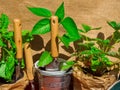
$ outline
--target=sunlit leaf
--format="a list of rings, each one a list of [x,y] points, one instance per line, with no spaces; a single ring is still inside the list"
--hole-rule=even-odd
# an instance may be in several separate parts
[[[120,30],[120,23],[118,23],[115,21],[109,21],[111,22],[106,22],[115,30]]]
[[[53,16],[52,15],[51,11],[45,8],[32,7],[28,7],[29,10],[34,14],[38,16],[49,17]]]
[[[36,35],[40,34],[44,34],[50,31],[50,20],[46,18],[47,19],[43,19],[37,22],[34,26],[31,33],[33,35],[35,35],[38,34]]]
[[[47,65],[52,62],[53,59],[51,55],[48,51],[44,51],[41,56],[38,63],[38,67],[43,67]]]
[[[58,8],[55,13],[56,16],[58,16],[60,22],[64,17],[65,15],[64,8],[64,1]]]
[[[10,22],[9,21],[9,17],[5,14],[1,14],[0,21],[0,29],[4,29],[5,30],[4,33],[8,27],[8,26]]]
[[[72,61],[66,61],[66,62],[62,64],[61,69],[62,70],[67,70],[71,68],[74,64],[76,62]]]
[[[79,39],[77,38],[72,36],[67,33],[65,34],[61,37],[60,38],[60,39],[65,46],[68,47],[70,43],[75,41]]]
[[[62,22],[63,27],[64,27],[67,32],[71,37],[77,39],[75,40],[80,39],[80,35],[79,35],[77,27],[73,19],[69,17],[66,17]]]
[[[85,32],[87,32],[91,30],[92,28],[89,26],[85,24],[82,24],[82,26]]]

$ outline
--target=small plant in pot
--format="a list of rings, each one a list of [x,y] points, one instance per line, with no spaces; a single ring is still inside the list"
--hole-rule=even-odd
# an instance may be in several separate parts
[[[77,78],[76,81],[80,86],[81,84],[81,90],[97,90],[99,89],[106,90],[117,80],[119,72],[119,66],[120,60],[119,62],[120,56],[120,48],[117,46],[116,45],[120,43],[120,31],[119,33],[120,28],[120,24],[115,22],[116,21],[111,21],[106,23],[114,29],[114,31],[110,36],[105,39],[104,33],[100,32],[98,33],[97,38],[93,38],[89,37],[85,34],[83,34],[81,42],[77,43],[78,45],[78,47],[75,54],[78,58],[76,63],[74,67],[74,76]],[[82,25],[83,29],[80,29],[80,33],[86,33],[91,30],[99,29],[101,28],[91,28],[90,26],[83,24]]]
[[[79,39],[80,39],[80,35],[79,35],[77,27],[74,21],[71,17],[65,17],[64,6],[64,1],[58,8],[55,13],[54,16],[51,11],[45,8],[37,7],[28,7],[29,10],[34,14],[38,16],[42,16],[45,17],[36,23],[32,30],[32,35],[45,34],[49,32],[51,32],[51,52],[47,51],[44,51],[40,57],[40,59],[35,63],[35,67],[39,70],[42,76],[41,81],[42,81],[41,84],[40,88],[43,90],[63,90],[61,89],[69,90],[70,77],[72,70],[71,72],[71,68],[74,64],[74,61],[70,60],[70,61],[59,58],[58,47],[58,41],[63,42],[64,45],[68,48],[70,43],[75,41]],[[60,25],[62,25],[66,32],[63,36],[61,36],[58,34],[58,30]]]
[[[18,89],[22,89],[26,87],[24,86],[28,84],[26,83],[28,83],[26,74],[23,71],[23,69],[25,65],[24,62],[24,58],[22,58],[22,53],[23,55],[22,48],[23,43],[30,41],[31,37],[29,33],[28,31],[24,31],[20,34],[19,32],[21,32],[20,28],[17,28],[17,30],[20,30],[16,32],[18,33],[17,38],[14,37],[16,37],[15,33],[16,29],[16,27],[20,26],[21,26],[21,23],[18,24],[18,21],[17,23],[18,25],[16,26],[16,20],[19,20],[17,19],[15,19],[14,22],[14,29],[15,29],[14,31],[10,30],[8,30],[8,27],[10,23],[9,18],[6,14],[1,14],[0,19],[0,89],[5,90],[5,89],[8,90],[12,88],[13,89],[17,88]],[[20,59],[20,64],[19,62],[17,57],[18,53],[21,58]],[[15,41],[18,40],[19,38],[19,45],[17,45]],[[22,46],[18,48],[20,49],[19,51],[17,46],[18,46],[20,45]],[[17,74],[17,70],[19,70],[18,72],[20,71],[20,73],[18,73]],[[22,37],[23,35],[24,39],[22,41]],[[18,67],[18,65],[19,63],[20,65],[20,67]],[[19,83],[16,81],[20,80]],[[20,85],[21,87],[18,86]],[[29,35],[30,37],[28,37]]]

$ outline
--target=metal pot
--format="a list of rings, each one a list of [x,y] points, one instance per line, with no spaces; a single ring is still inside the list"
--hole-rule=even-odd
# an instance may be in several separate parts
[[[38,72],[39,72],[40,76],[39,80],[40,84],[39,82],[40,88],[39,86],[40,90],[70,90],[70,85],[72,73],[72,71],[67,71],[69,72],[63,71],[47,71],[39,69],[37,66],[38,61],[36,62],[35,63],[35,67]]]

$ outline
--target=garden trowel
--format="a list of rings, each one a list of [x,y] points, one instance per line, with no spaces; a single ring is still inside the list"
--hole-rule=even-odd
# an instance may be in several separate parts
[[[56,16],[52,16],[51,19],[51,54],[54,60],[53,62],[46,67],[46,70],[58,70],[58,66],[57,59],[59,54],[58,53],[58,44],[57,46],[58,42],[57,36],[58,34],[58,17]]]
[[[22,31],[21,26],[21,21],[18,19],[14,19],[14,38],[16,46],[16,58],[18,61],[18,63],[16,67],[16,80],[18,80],[21,76],[22,75],[21,70],[21,66],[20,68],[21,61],[23,57],[22,43],[22,36],[21,29]]]
[[[29,43],[26,43],[24,49],[25,54],[25,58],[26,70],[29,81],[31,86],[31,90],[35,90],[34,83],[34,74],[33,65],[33,61],[31,52],[31,48]]]

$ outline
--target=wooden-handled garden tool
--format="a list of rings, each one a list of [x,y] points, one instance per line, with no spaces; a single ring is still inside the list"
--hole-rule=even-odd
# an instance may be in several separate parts
[[[22,43],[22,36],[21,29],[22,31],[21,26],[21,21],[18,19],[14,19],[14,38],[16,46],[16,57],[18,61],[18,65],[16,67],[16,80],[18,80],[21,76],[22,75],[21,70],[21,66],[20,68],[21,61],[23,57]]]
[[[56,16],[52,16],[51,19],[51,53],[53,58],[54,56],[55,60],[58,56],[58,44],[57,46],[58,42],[57,38],[58,32],[58,17]]]
[[[51,54],[54,59],[54,61],[49,65],[48,65],[47,69],[50,70],[58,70],[58,67],[57,62],[56,62],[59,54],[58,53],[58,44],[57,46],[58,42],[57,36],[58,34],[58,17],[56,16],[52,16],[51,19]]]
[[[29,43],[26,43],[24,49],[25,54],[25,58],[26,70],[29,81],[31,86],[31,90],[35,90],[34,83],[33,84],[34,80],[33,82],[34,78],[34,76],[33,72],[34,74],[33,69],[33,61],[31,52],[31,48]]]

